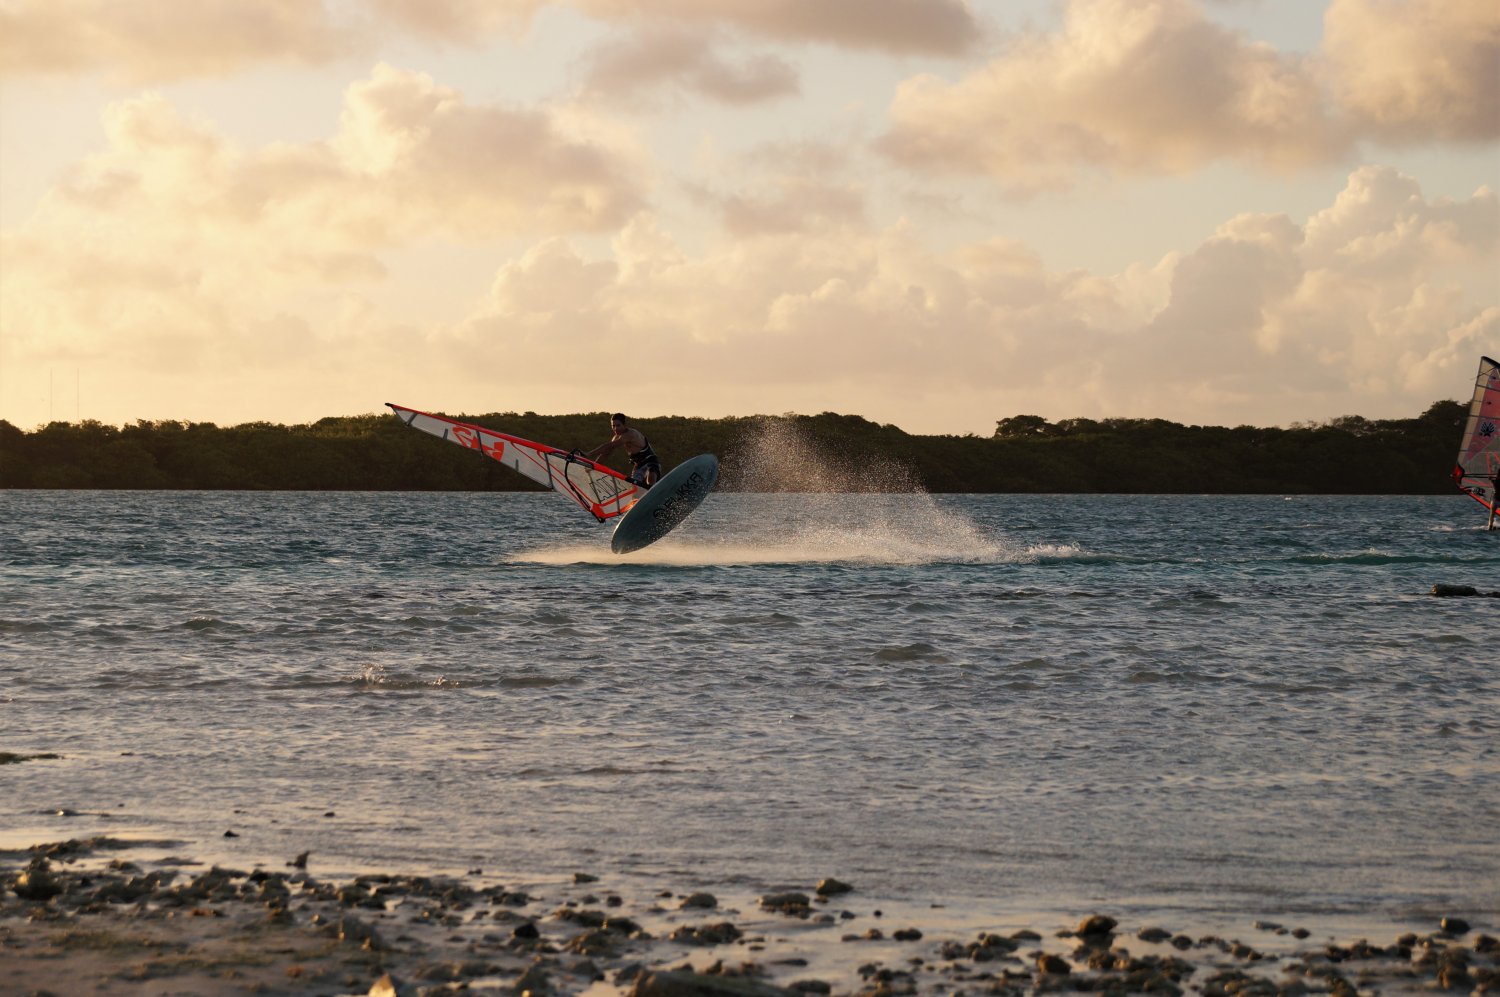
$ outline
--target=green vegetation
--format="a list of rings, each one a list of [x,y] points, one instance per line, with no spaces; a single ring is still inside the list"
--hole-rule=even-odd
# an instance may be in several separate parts
[[[724,488],[747,490],[800,490],[797,473],[775,481],[743,471],[751,462],[736,459],[754,448],[769,427],[793,428],[791,438],[845,468],[868,461],[907,468],[911,475],[843,475],[848,487],[866,490],[901,487],[905,476],[935,492],[1428,494],[1451,490],[1449,475],[1467,409],[1456,401],[1440,401],[1417,418],[1375,421],[1349,415],[1324,424],[1278,428],[1185,426],[1157,419],[1070,419],[1053,424],[1037,416],[1019,415],[998,421],[994,436],[917,436],[855,416],[833,414],[711,419],[664,417],[639,420],[668,465],[695,453],[713,452],[725,459]],[[55,422],[28,433],[0,420],[0,488],[532,491],[536,487],[508,468],[408,428],[392,415],[362,415],[295,426],[254,423],[222,428],[210,423],[140,422],[127,426]],[[544,416],[528,412],[459,416],[472,422],[564,448],[590,448],[607,437],[608,413]]]

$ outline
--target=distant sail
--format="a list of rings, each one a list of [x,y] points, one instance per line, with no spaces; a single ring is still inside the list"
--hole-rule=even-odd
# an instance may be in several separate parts
[[[1496,499],[1497,478],[1500,474],[1500,364],[1487,357],[1481,357],[1469,414],[1453,474],[1457,486],[1493,513],[1497,512]]]
[[[575,502],[602,523],[629,511],[641,490],[626,477],[581,455],[477,426],[387,403],[396,415],[409,426],[488,456]]]

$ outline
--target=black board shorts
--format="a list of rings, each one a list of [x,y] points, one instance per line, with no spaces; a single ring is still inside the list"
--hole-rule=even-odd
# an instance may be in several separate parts
[[[655,477],[658,481],[663,475],[661,464],[658,460],[649,460],[644,464],[634,467],[629,474],[629,479],[638,486],[644,489],[649,488],[646,478],[648,470],[654,472]]]

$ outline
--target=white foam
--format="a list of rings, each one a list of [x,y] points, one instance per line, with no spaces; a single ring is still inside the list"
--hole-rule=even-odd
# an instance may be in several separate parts
[[[828,453],[789,419],[767,418],[758,423],[725,459],[725,481],[745,491],[710,499],[691,521],[687,530],[629,555],[615,556],[604,546],[571,544],[538,548],[513,555],[513,562],[549,564],[689,566],[827,563],[912,565],[934,563],[1017,563],[1078,553],[1066,548],[1021,549],[990,534],[963,513],[942,506],[917,483],[914,471],[880,457],[857,464],[843,455]],[[714,532],[713,540],[701,539],[706,527]]]

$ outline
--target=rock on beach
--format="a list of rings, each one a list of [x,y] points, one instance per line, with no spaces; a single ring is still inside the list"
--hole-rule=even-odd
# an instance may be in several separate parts
[[[197,867],[183,859],[154,860],[128,842],[92,839],[48,844],[0,856],[0,936],[6,963],[5,985],[20,993],[53,989],[60,960],[99,993],[178,993],[377,994],[383,997],[434,997],[465,991],[561,997],[603,984],[642,997],[765,997],[808,994],[923,995],[1081,992],[1230,995],[1404,993],[1446,988],[1457,992],[1500,993],[1500,945],[1493,924],[1455,914],[1404,933],[1389,943],[1308,941],[1309,932],[1259,921],[1253,941],[1121,922],[1106,914],[1007,930],[956,931],[951,907],[937,923],[922,921],[920,906],[891,903],[887,917],[904,926],[888,935],[874,928],[852,937],[831,929],[840,919],[823,912],[807,916],[814,900],[801,891],[716,896],[649,887],[637,896],[622,887],[601,910],[587,882],[559,878],[526,884],[395,874],[321,880],[276,858],[277,871]],[[879,907],[847,902],[850,916],[873,915]]]

